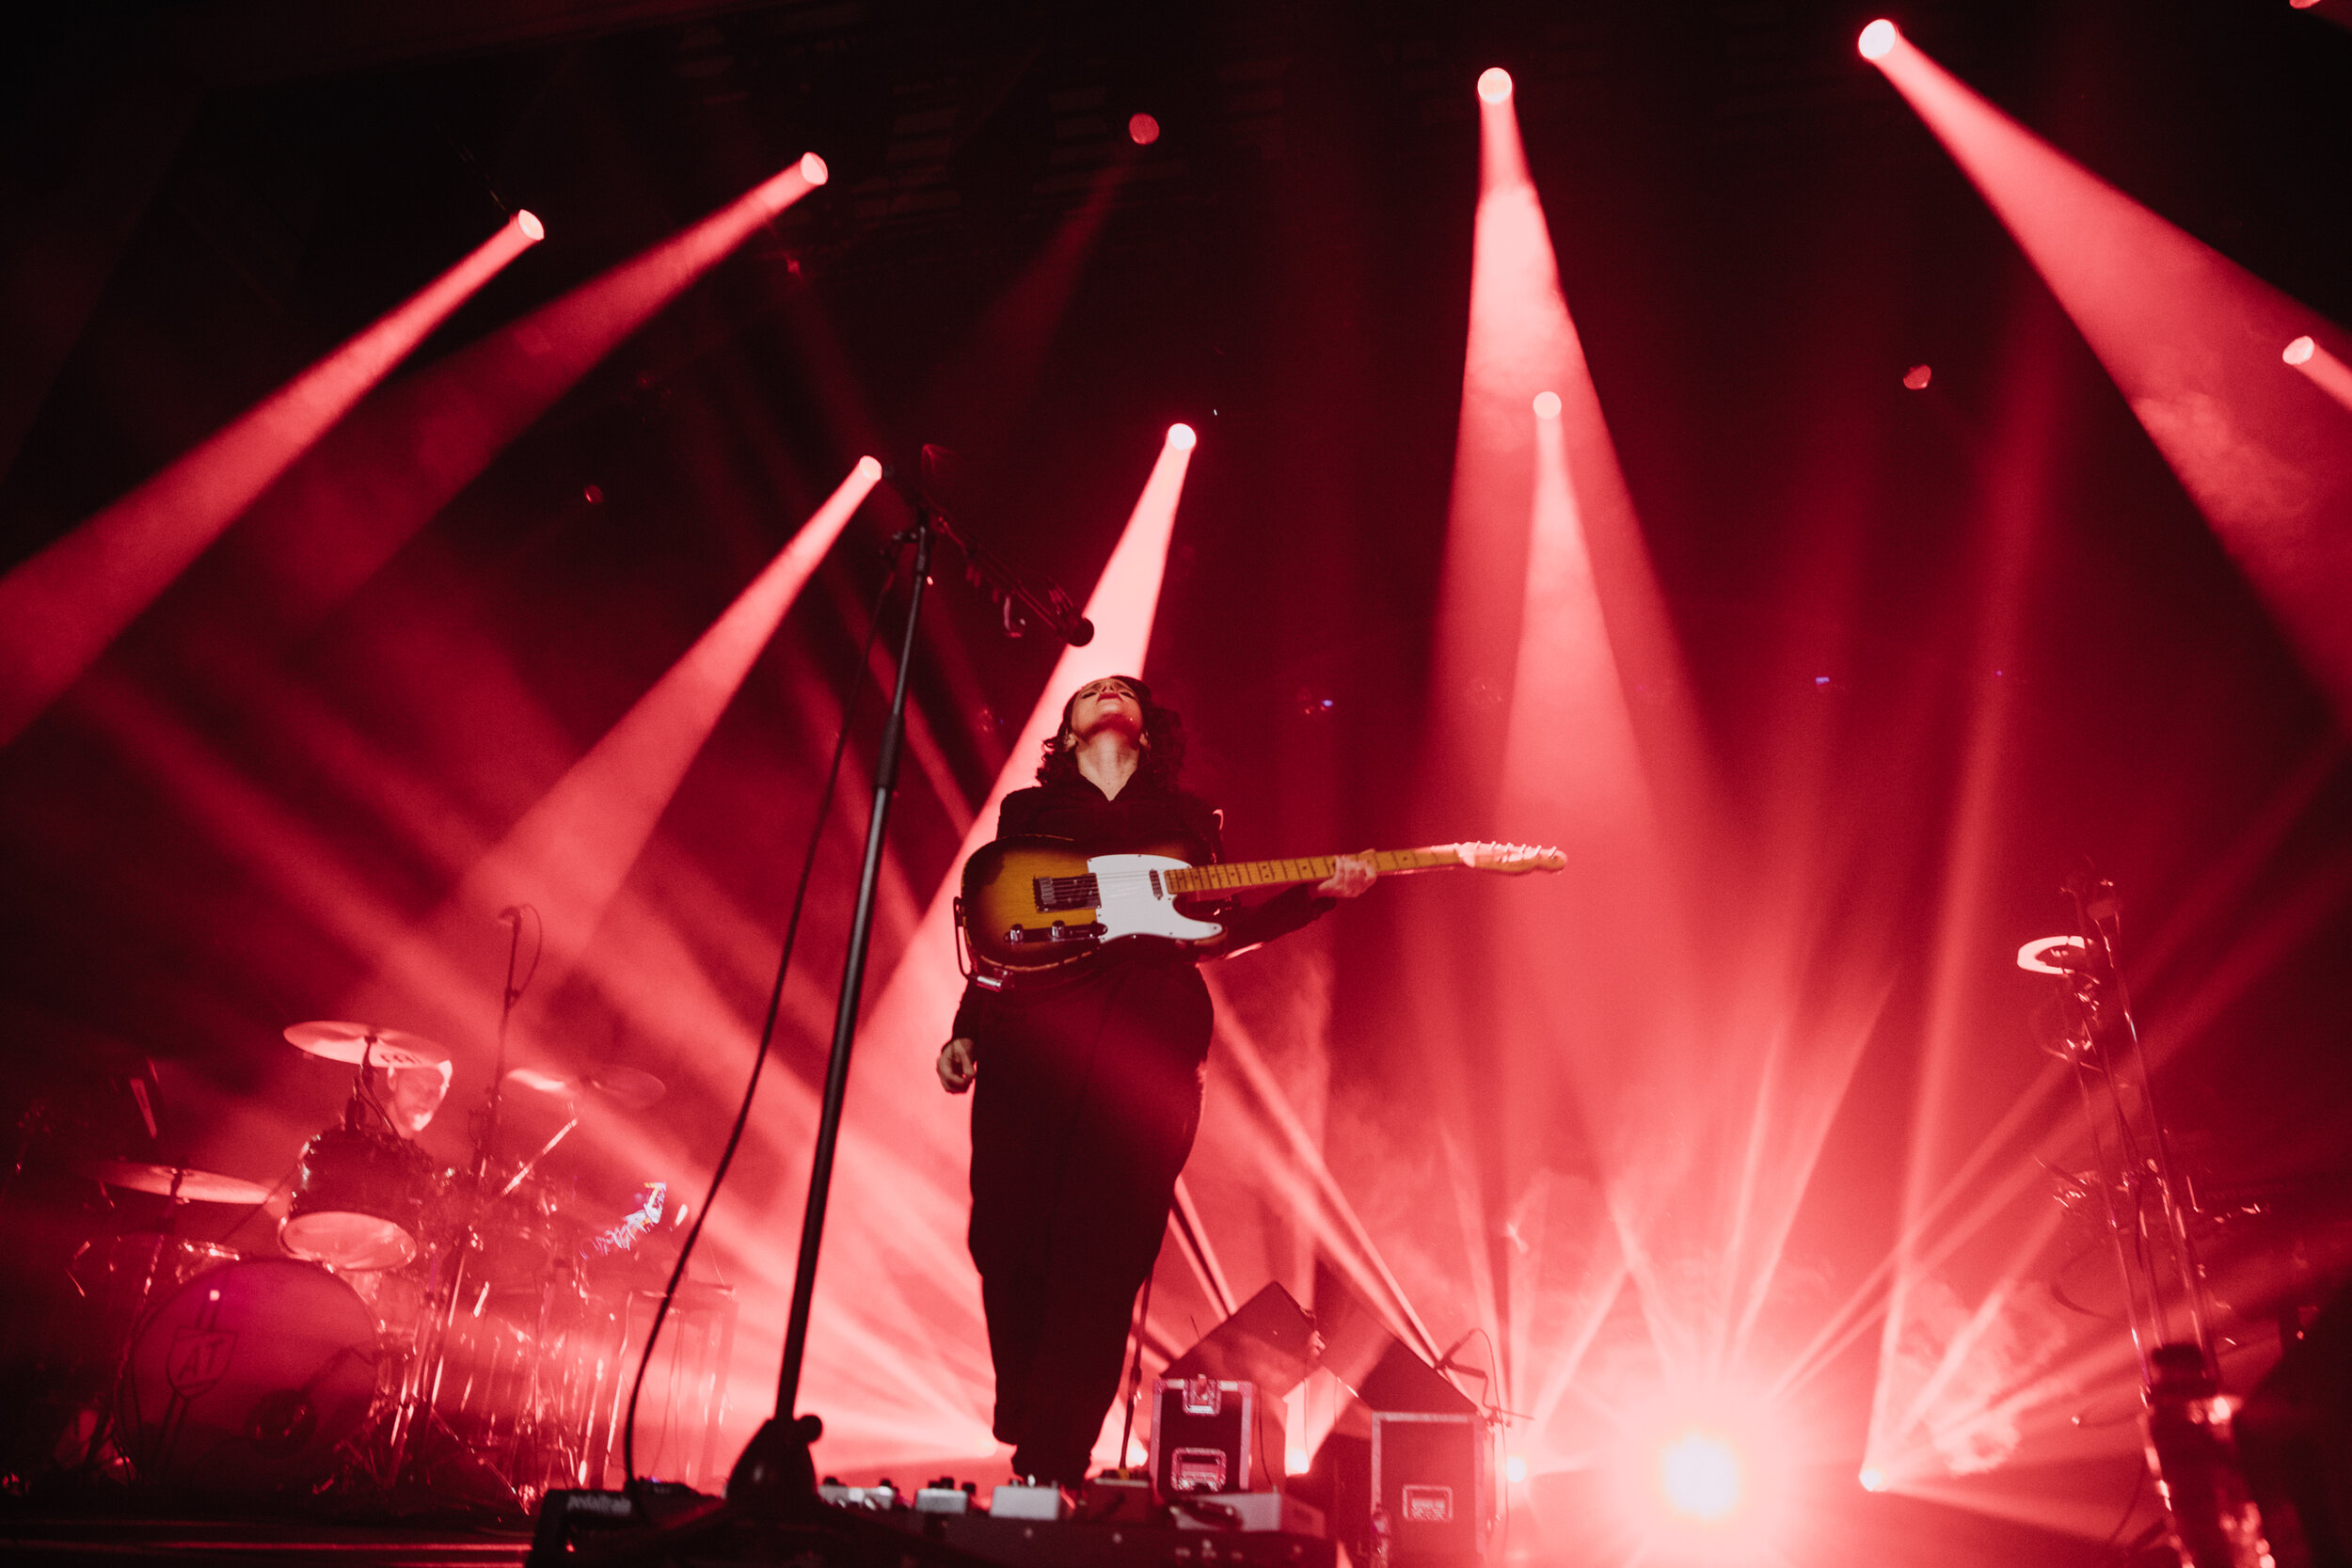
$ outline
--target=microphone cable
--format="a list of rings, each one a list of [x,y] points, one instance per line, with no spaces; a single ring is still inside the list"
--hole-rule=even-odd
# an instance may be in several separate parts
[[[639,1479],[635,1463],[634,1439],[641,1393],[662,1328],[686,1275],[693,1251],[739,1146],[778,1022],[782,997],[810,881],[864,687],[883,608],[899,573],[899,557],[894,547],[889,571],[875,600],[866,638],[843,697],[841,725],[811,828],[756,1053],[735,1121],[716,1165],[700,1210],[694,1217],[663,1291],[632,1381],[623,1426],[623,1456],[627,1490],[634,1495]]]

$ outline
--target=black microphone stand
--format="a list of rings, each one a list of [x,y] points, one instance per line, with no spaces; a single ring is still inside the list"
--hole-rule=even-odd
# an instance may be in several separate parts
[[[953,1568],[993,1568],[989,1560],[853,1510],[825,1508],[818,1497],[812,1448],[824,1430],[817,1415],[794,1415],[805,1356],[807,1330],[866,961],[884,838],[904,743],[905,714],[919,621],[937,538],[948,538],[965,552],[968,574],[998,595],[1033,610],[1069,642],[1084,644],[1094,631],[1056,584],[1021,574],[956,526],[919,486],[891,475],[914,510],[914,526],[893,542],[914,547],[914,568],[892,696],[878,749],[872,808],[838,997],[774,1410],[747,1445],[731,1471],[723,1502],[715,1507],[678,1503],[648,1486],[628,1500],[631,1520],[658,1526],[652,1535],[564,1546],[570,1527],[559,1512],[543,1510],[528,1563],[538,1568],[563,1561],[612,1564],[679,1558],[683,1552],[799,1560]]]
[[[883,844],[902,752],[906,706],[920,613],[927,587],[938,515],[927,499],[917,497],[911,536],[914,563],[894,689],[878,749],[872,807],[836,1008],[834,1035],[822,1098],[774,1412],[747,1446],[730,1477],[726,1497],[767,1512],[788,1513],[815,1499],[815,1470],[809,1449],[823,1429],[816,1416],[794,1418],[847,1080],[861,999]]]

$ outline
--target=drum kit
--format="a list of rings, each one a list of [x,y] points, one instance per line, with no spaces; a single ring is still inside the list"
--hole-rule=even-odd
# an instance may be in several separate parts
[[[605,1485],[634,1369],[685,1217],[660,1181],[641,1184],[628,1214],[584,1201],[543,1167],[590,1103],[640,1112],[663,1097],[660,1079],[613,1065],[564,1075],[518,1068],[498,1086],[541,1101],[564,1117],[562,1128],[528,1159],[496,1159],[484,1132],[469,1170],[441,1169],[414,1141],[448,1090],[450,1053],[416,1035],[353,1022],[294,1024],[284,1037],[310,1056],[357,1069],[343,1117],[308,1140],[295,1167],[273,1257],[181,1237],[178,1221],[189,1204],[235,1205],[258,1213],[278,1190],[213,1172],[120,1161],[87,1163],[81,1170],[110,1189],[163,1196],[165,1223],[85,1244],[72,1272],[111,1366],[103,1391],[78,1433],[81,1461],[165,1492],[241,1495],[360,1490],[497,1512],[528,1512],[548,1488]],[[669,1468],[680,1480],[706,1462],[721,1418],[735,1310],[728,1286],[697,1281],[665,1336],[667,1378],[647,1386],[671,1431],[700,1425],[704,1441]]]

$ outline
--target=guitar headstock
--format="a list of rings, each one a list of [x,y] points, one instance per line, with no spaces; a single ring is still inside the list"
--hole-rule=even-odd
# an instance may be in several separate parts
[[[1452,847],[1466,867],[1509,875],[1519,875],[1537,870],[1556,872],[1565,868],[1567,857],[1556,847],[1480,841],[1460,843]]]

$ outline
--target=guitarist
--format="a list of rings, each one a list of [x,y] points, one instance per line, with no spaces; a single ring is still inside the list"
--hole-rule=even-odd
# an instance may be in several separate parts
[[[1142,940],[1119,943],[1065,971],[996,988],[978,979],[968,985],[936,1070],[950,1094],[973,1089],[970,1249],[979,1274],[995,1377],[994,1435],[1012,1446],[1015,1475],[1077,1488],[1120,1378],[1132,1304],[1157,1256],[1174,1188],[1198,1128],[1213,1008],[1191,951]],[[1045,742],[1037,785],[1004,800],[997,835],[1045,834],[1070,839],[1086,854],[1125,853],[1181,843],[1193,864],[1221,857],[1221,813],[1176,784],[1185,743],[1181,721],[1138,678],[1110,677],[1085,684],[1067,701],[1057,735]],[[1229,955],[1300,927],[1371,885],[1377,874],[1367,857],[1343,857],[1326,882],[1288,889],[1255,908],[1217,915],[1230,930]]]

